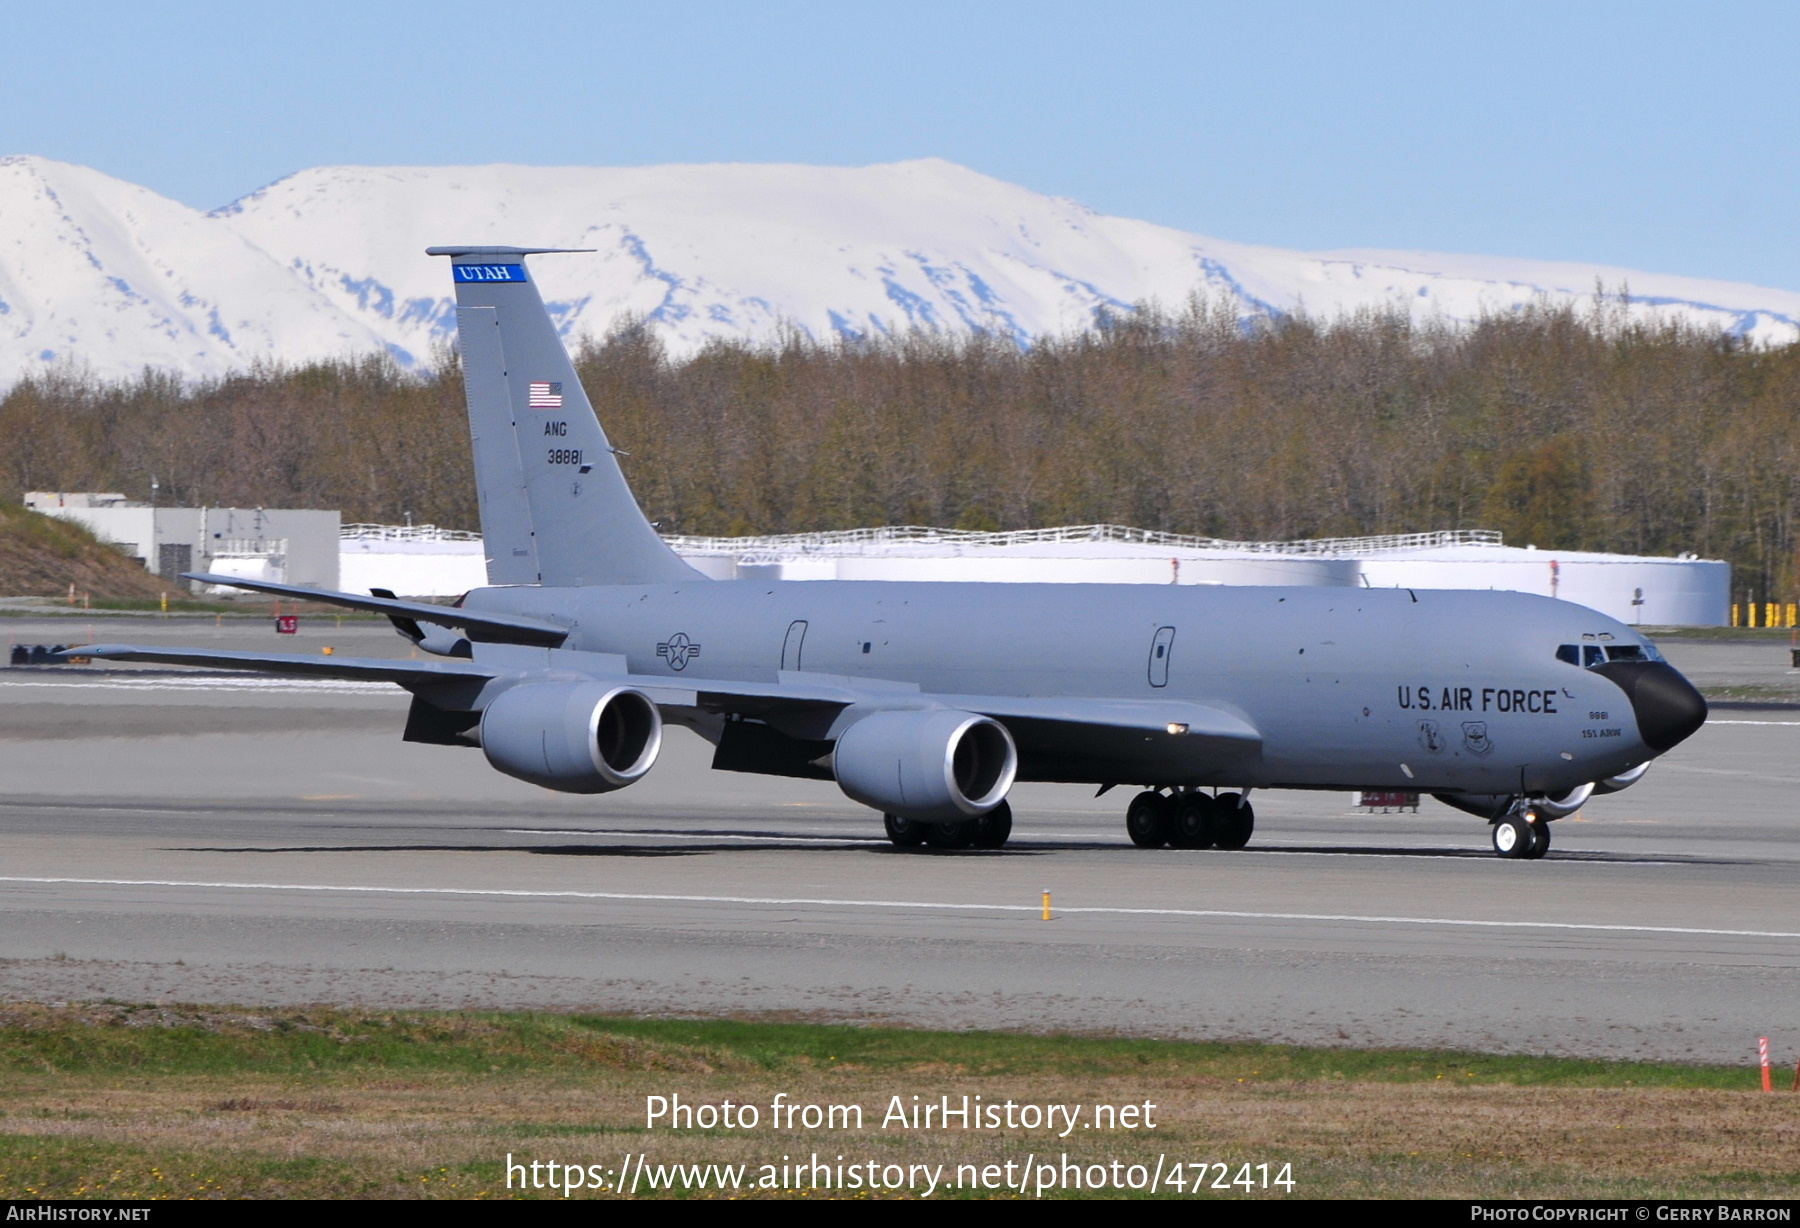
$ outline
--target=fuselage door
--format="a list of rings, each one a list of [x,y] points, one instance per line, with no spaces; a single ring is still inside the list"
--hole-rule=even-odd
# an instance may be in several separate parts
[[[1148,662],[1148,678],[1150,686],[1159,688],[1167,686],[1175,628],[1168,626],[1157,629],[1154,636]]]
[[[780,668],[785,671],[797,671],[802,669],[802,657],[803,643],[808,624],[806,620],[795,620],[788,627],[783,647]]]

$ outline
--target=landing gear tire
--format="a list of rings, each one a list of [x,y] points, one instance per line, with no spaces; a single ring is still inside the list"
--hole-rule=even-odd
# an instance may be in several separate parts
[[[904,848],[917,847],[925,841],[927,833],[925,824],[892,814],[884,814],[884,826],[888,838],[895,846]]]
[[[1173,805],[1171,800],[1152,790],[1145,790],[1132,799],[1126,814],[1126,827],[1132,842],[1140,848],[1159,848],[1168,843],[1171,835]]]
[[[1000,849],[1007,843],[1012,826],[1012,816],[1009,803],[1003,799],[998,805],[988,812],[971,821],[974,831],[971,841],[972,846],[979,849]]]
[[[1525,859],[1530,857],[1537,838],[1533,832],[1534,824],[1528,823],[1522,815],[1507,815],[1493,824],[1491,833],[1494,850],[1500,857],[1510,859]]]
[[[971,819],[951,822],[923,824],[925,830],[924,841],[932,847],[946,849],[963,849],[972,846],[976,833],[976,824]]]
[[[1530,849],[1525,855],[1525,859],[1542,859],[1551,847],[1551,826],[1549,821],[1540,816],[1530,825],[1533,835],[1533,841]]]
[[[1217,813],[1213,799],[1204,793],[1192,792],[1183,795],[1177,800],[1170,829],[1170,844],[1174,847],[1188,849],[1202,849],[1211,847],[1216,839]]]
[[[1223,793],[1213,799],[1213,842],[1215,847],[1224,850],[1238,850],[1248,846],[1254,830],[1254,810],[1248,801],[1239,793]]]

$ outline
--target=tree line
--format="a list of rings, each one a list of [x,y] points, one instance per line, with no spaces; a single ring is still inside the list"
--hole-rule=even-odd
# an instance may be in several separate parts
[[[672,359],[641,320],[581,344],[575,363],[645,509],[665,532],[732,535],[909,523],[968,528],[1016,528],[1102,521],[1234,539],[1280,539],[1467,528],[1499,528],[1513,545],[1721,557],[1735,564],[1737,594],[1787,600],[1796,596],[1796,511],[1800,509],[1800,344],[1762,348],[1684,325],[1633,320],[1620,300],[1598,297],[1589,309],[1541,306],[1462,325],[1419,323],[1398,312],[1367,312],[1330,321],[1295,317],[1246,324],[1230,304],[1197,300],[1178,313],[1144,308],[1022,350],[1004,339],[920,333],[824,344],[793,333],[768,346],[717,343],[684,360]],[[194,385],[155,371],[115,384],[67,371],[24,379],[0,399],[0,479],[13,499],[28,489],[117,490],[170,504],[339,507],[348,519],[479,528],[459,367],[448,353],[430,371],[407,372],[385,357],[258,369]]]

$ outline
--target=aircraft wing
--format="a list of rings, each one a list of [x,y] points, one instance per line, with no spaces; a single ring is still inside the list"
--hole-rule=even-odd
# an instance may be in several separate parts
[[[1191,701],[959,695],[933,696],[943,704],[993,717],[1011,732],[1020,755],[1020,779],[1041,781],[1160,780],[1195,772],[1225,771],[1260,759],[1262,734],[1245,718],[1225,709]]]
[[[71,648],[67,654],[101,659],[195,666],[314,677],[416,684],[465,679],[490,680],[504,671],[468,660],[403,660],[272,653],[237,652],[221,650],[111,644]]]
[[[1020,752],[1022,780],[1090,780],[1108,777],[1155,779],[1243,764],[1260,756],[1262,735],[1248,720],[1226,709],[1189,701],[937,694],[891,680],[783,671],[774,682],[632,675],[623,656],[511,644],[475,644],[474,659],[401,660],[106,644],[69,650],[96,659],[161,663],[326,678],[393,682],[416,692],[458,695],[471,702],[486,681],[507,676],[523,680],[534,674],[579,675],[639,688],[659,705],[762,720],[801,742],[828,739],[845,709],[954,708],[993,717],[1008,728]]]
[[[765,721],[794,739],[822,744],[845,708],[954,708],[994,717],[1011,732],[1021,757],[1021,780],[1163,779],[1222,771],[1259,759],[1262,735],[1246,718],[1223,708],[1189,701],[993,696],[922,692],[914,686],[883,680],[783,672],[778,683],[742,683],[714,680],[630,679],[694,689],[690,706],[714,713],[746,716]]]
[[[400,618],[464,629],[472,639],[555,647],[565,641],[569,629],[549,620],[416,602],[205,573],[182,573],[184,578],[302,600],[313,601]]]
[[[937,696],[945,705],[975,711],[1005,722],[1011,721],[1102,726],[1144,733],[1157,733],[1259,744],[1262,735],[1248,720],[1223,709],[1188,701],[1170,700],[1097,699],[1077,697],[1011,697],[964,695]]]

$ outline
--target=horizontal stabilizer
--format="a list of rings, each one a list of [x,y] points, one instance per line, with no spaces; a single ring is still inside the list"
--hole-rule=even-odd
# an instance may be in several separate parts
[[[591,253],[598,249],[539,248],[508,246],[478,245],[446,245],[427,248],[426,255],[457,257],[469,256],[520,257],[539,254],[564,254]]]
[[[416,620],[466,630],[472,640],[559,647],[566,640],[569,630],[555,623],[526,616],[502,614],[386,598],[205,573],[182,573],[184,578],[210,584],[226,586]]]

